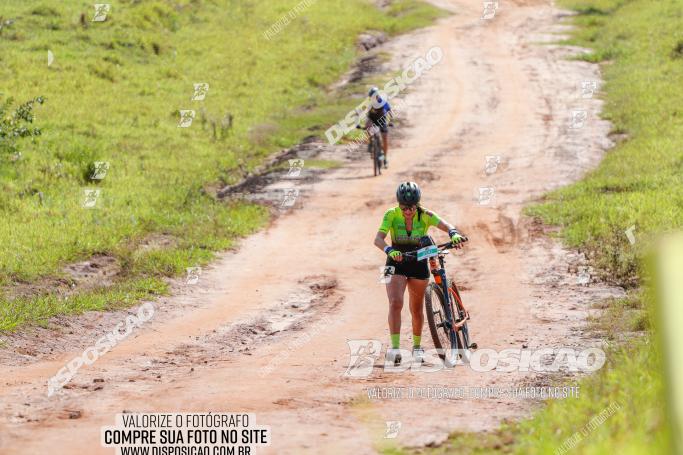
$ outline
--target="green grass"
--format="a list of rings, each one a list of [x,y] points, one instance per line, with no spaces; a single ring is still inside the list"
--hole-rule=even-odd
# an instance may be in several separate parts
[[[12,330],[19,324],[29,321],[47,327],[48,319],[56,314],[79,314],[86,311],[99,310],[112,310],[133,305],[141,300],[154,298],[159,295],[167,294],[168,288],[165,282],[152,276],[135,279],[124,280],[111,287],[82,292],[69,297],[63,297],[54,293],[40,296],[36,298],[18,298],[4,303],[1,309],[0,331]]]
[[[544,204],[531,208],[530,213],[541,216],[546,221],[563,227],[562,236],[569,245],[586,249],[607,276],[625,285],[636,285],[643,272],[639,258],[649,245],[648,240],[657,234],[680,228],[683,223],[683,97],[680,88],[683,84],[683,56],[675,56],[675,50],[683,40],[683,30],[680,26],[683,14],[683,4],[674,0],[655,2],[614,0],[574,1],[563,2],[581,11],[592,12],[575,19],[580,28],[572,42],[595,50],[585,58],[590,61],[610,59],[610,64],[601,65],[607,94],[604,117],[614,123],[614,132],[628,134],[627,140],[608,152],[600,166],[580,182],[549,194]],[[624,230],[634,225],[637,242],[633,247],[629,242]]]
[[[665,407],[665,390],[661,374],[662,360],[656,348],[657,339],[636,322],[642,318],[649,319],[653,310],[644,306],[643,302],[652,302],[652,297],[630,296],[629,298],[602,302],[606,315],[593,321],[590,327],[610,343],[606,351],[606,363],[600,371],[577,382],[566,382],[566,386],[579,386],[579,397],[560,400],[548,400],[530,418],[519,421],[507,421],[494,431],[472,433],[455,431],[444,444],[436,449],[415,450],[391,448],[381,452],[390,455],[426,454],[430,455],[511,453],[521,455],[563,453],[598,454],[666,454],[671,452]],[[565,447],[566,452],[555,452]]]
[[[629,312],[614,312],[613,325],[594,326],[606,339],[614,341],[606,351],[607,364],[597,373],[567,385],[580,387],[578,397],[561,400],[547,400],[543,407],[530,418],[518,422],[508,421],[493,431],[481,433],[452,433],[445,444],[437,449],[426,451],[428,455],[509,453],[520,454],[552,454],[566,445],[567,453],[596,454],[665,454],[670,452],[664,400],[664,386],[660,372],[662,368],[661,359],[654,348],[655,340],[646,332],[641,333],[641,339],[630,334],[628,343],[616,343],[624,334],[622,327],[633,328]],[[384,453],[407,454],[415,452],[405,450]],[[625,303],[614,301],[615,310]]]
[[[584,248],[606,277],[626,287],[640,286],[642,290],[625,300],[612,302],[601,317],[593,322],[595,327],[626,343],[627,348],[614,352],[608,369],[586,381],[591,391],[587,399],[604,408],[614,398],[628,404],[628,412],[620,412],[579,446],[581,453],[670,453],[661,362],[658,355],[657,328],[653,323],[655,303],[651,262],[646,259],[652,252],[654,239],[664,233],[679,229],[683,223],[683,95],[680,89],[683,84],[683,30],[680,26],[683,15],[683,3],[672,0],[653,2],[638,0],[564,0],[565,4],[584,13],[575,19],[579,28],[572,42],[595,50],[585,60],[605,63],[601,67],[605,81],[606,102],[604,116],[614,124],[614,133],[627,134],[627,139],[608,152],[600,167],[578,183],[550,194],[544,204],[531,209],[531,213],[540,216],[547,222],[562,225],[562,236],[568,244]],[[541,422],[557,415],[567,418],[567,426],[554,419],[558,434],[565,436],[569,427],[577,425],[572,415],[593,416],[597,408],[589,408],[585,399],[560,406],[551,406],[522,429],[520,447],[524,447],[524,431],[532,428],[548,440]],[[623,231],[636,225],[636,244],[631,246]],[[633,331],[642,335],[623,337]]]
[[[320,169],[332,169],[340,167],[342,164],[338,161],[333,160],[315,159],[305,160],[305,166],[308,167]]]
[[[442,448],[420,452],[430,454],[476,454],[499,453],[534,454],[562,453],[563,443],[567,453],[596,454],[663,454],[671,451],[657,327],[652,322],[656,313],[651,260],[653,241],[660,234],[680,228],[683,220],[683,68],[683,3],[677,0],[561,0],[562,4],[581,13],[573,20],[578,27],[569,42],[593,49],[593,53],[580,57],[589,62],[600,62],[604,80],[605,108],[602,116],[614,123],[614,133],[627,134],[627,139],[608,152],[600,166],[581,181],[549,194],[541,204],[529,208],[528,213],[562,228],[560,235],[567,244],[587,252],[593,263],[606,279],[631,289],[627,298],[601,302],[595,306],[604,309],[600,317],[590,319],[590,327],[610,342],[606,365],[598,372],[579,381],[581,393],[578,399],[549,401],[531,417],[518,422],[508,422],[494,431],[483,433],[454,433]],[[600,426],[590,422],[611,406],[619,406]],[[630,244],[624,231],[635,224],[636,245]],[[576,443],[567,442],[576,434]],[[387,453],[413,453],[395,450]]]
[[[123,269],[117,286],[152,293],[159,291],[161,278],[182,273],[185,267],[208,262],[216,251],[230,247],[238,237],[249,234],[266,223],[267,211],[257,206],[224,204],[211,196],[218,186],[236,182],[273,152],[292,145],[311,134],[320,134],[360,100],[349,97],[327,98],[325,88],[346,71],[356,58],[355,36],[370,28],[394,34],[429,24],[442,12],[416,0],[399,0],[383,12],[364,0],[317,0],[269,41],[261,34],[298,4],[300,0],[180,0],[125,1],[113,3],[106,22],[90,22],[94,9],[89,2],[50,2],[10,0],[3,2],[0,15],[15,22],[0,29],[0,78],[3,82],[1,98],[13,97],[20,103],[41,95],[47,100],[35,109],[35,125],[42,129],[42,136],[20,143],[21,159],[15,161],[0,155],[0,287],[5,291],[0,301],[0,330],[7,330],[57,314],[114,307],[121,295],[109,290],[88,293],[67,302],[56,302],[49,296],[12,300],[12,283],[29,283],[63,275],[63,265],[101,253],[116,257]],[[136,247],[152,234],[164,234],[177,239],[171,247],[141,253]],[[101,192],[96,209],[83,209],[84,189],[97,187]],[[97,160],[110,163],[104,180],[91,181],[89,171]],[[194,109],[198,113],[190,128],[178,128],[179,109]],[[193,83],[206,82],[210,85],[205,101],[191,101]],[[47,50],[54,54],[54,63],[47,67]]]

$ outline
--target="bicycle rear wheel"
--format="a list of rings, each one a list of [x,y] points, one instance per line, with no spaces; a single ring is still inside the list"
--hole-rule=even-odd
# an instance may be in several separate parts
[[[459,350],[463,348],[464,344],[457,332],[453,326],[455,316],[453,312],[453,302],[449,300],[447,305],[445,301],[442,289],[436,283],[430,283],[425,293],[425,304],[428,323],[433,342],[438,351],[440,358],[444,361],[451,365],[455,365],[459,357]]]
[[[372,140],[373,148],[372,156],[374,169],[374,176],[381,174],[381,164],[379,159],[380,155],[380,145],[378,137],[375,135]]]

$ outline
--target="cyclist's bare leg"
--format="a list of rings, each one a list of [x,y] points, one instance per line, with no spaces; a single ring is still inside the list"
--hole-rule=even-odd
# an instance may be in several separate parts
[[[407,283],[407,287],[409,292],[409,303],[412,320],[412,333],[417,336],[421,336],[424,323],[424,313],[423,309],[424,305],[424,299],[425,291],[429,281],[428,279],[420,279],[410,278]]]
[[[386,285],[387,294],[389,301],[389,308],[388,321],[390,334],[395,334],[400,333],[401,323],[401,312],[403,305],[404,295],[407,283],[407,278],[402,275],[393,275],[390,280]]]

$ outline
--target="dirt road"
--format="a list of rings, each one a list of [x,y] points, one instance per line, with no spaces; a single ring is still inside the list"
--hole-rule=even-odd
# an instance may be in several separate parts
[[[272,427],[272,445],[258,453],[374,453],[386,444],[421,445],[438,442],[452,430],[478,430],[495,427],[502,419],[527,414],[538,401],[506,399],[462,399],[442,401],[419,399],[367,399],[368,386],[506,386],[519,383],[554,384],[560,377],[515,373],[478,373],[464,367],[429,373],[386,373],[377,365],[367,380],[342,377],[349,360],[347,339],[388,339],[386,323],[387,305],[384,286],[377,282],[384,255],[371,245],[383,212],[393,204],[395,187],[400,180],[416,180],[423,188],[423,204],[455,224],[472,239],[467,248],[448,259],[449,270],[459,278],[472,315],[471,330],[481,348],[584,346],[595,343],[580,330],[593,301],[621,292],[598,284],[579,285],[574,271],[582,259],[542,235],[542,229],[521,218],[522,207],[553,188],[575,180],[598,162],[608,142],[609,125],[598,119],[600,100],[581,97],[581,81],[598,79],[596,66],[563,59],[576,50],[545,44],[563,31],[560,12],[545,1],[504,1],[491,20],[482,20],[481,1],[441,0],[436,3],[455,12],[436,25],[388,43],[383,50],[392,53],[392,65],[400,68],[436,45],[444,50],[443,60],[400,96],[407,107],[401,114],[406,124],[401,141],[394,143],[388,171],[379,178],[369,177],[370,162],[362,160],[328,173],[322,180],[302,186],[305,197],[268,229],[245,240],[237,251],[226,253],[192,285],[157,303],[155,316],[91,366],[83,366],[68,386],[48,399],[46,380],[122,319],[120,315],[90,315],[91,326],[68,330],[55,337],[52,352],[17,354],[0,373],[2,453],[113,453],[99,446],[100,426],[113,424],[115,414],[125,411],[140,412],[246,411],[256,413],[258,424]],[[571,109],[586,109],[588,116],[583,128],[570,128]],[[384,439],[385,421],[403,422],[396,439]],[[409,348],[410,315],[404,307],[403,346]],[[479,187],[494,188],[494,197],[486,204],[479,201]],[[484,172],[488,155],[501,157],[494,171]]]

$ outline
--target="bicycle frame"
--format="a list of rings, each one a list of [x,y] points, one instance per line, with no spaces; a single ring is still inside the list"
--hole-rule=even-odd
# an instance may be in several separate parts
[[[373,133],[371,133],[371,134],[370,140],[372,144],[373,140],[375,143],[379,148],[380,151],[382,148],[381,132],[377,131]]]
[[[438,253],[438,267],[437,264],[437,260],[433,257],[429,259],[429,267],[435,283],[439,286],[444,296],[445,308],[445,319],[442,324],[446,327],[451,336],[463,325],[467,318],[461,317],[459,322],[456,322],[454,311],[453,300],[451,296],[452,292],[449,287],[445,269],[444,258],[444,253]]]
[[[374,175],[376,176],[381,174],[381,164],[379,158],[383,153],[383,142],[381,132],[376,125],[370,126],[368,122],[365,128],[361,127],[360,123],[356,125],[356,129],[364,129],[369,134],[368,147],[368,152],[370,152],[371,158],[373,161],[373,165]],[[394,126],[391,123],[390,126]]]
[[[456,247],[449,242],[436,246],[438,250],[434,253],[426,251],[429,269],[434,281],[427,287],[442,295],[437,296],[440,303],[439,310],[441,314],[437,322],[433,315],[427,314],[430,325],[430,330],[435,343],[439,347],[445,348],[444,342],[437,340],[439,332],[447,336],[449,346],[448,351],[452,352],[469,362],[469,349],[476,349],[476,343],[472,343],[469,338],[469,333],[467,322],[470,318],[468,313],[463,304],[456,284],[448,280],[445,268],[445,250]],[[420,252],[408,252],[403,255],[408,259],[416,260]],[[429,309],[435,314],[432,307],[430,302]],[[445,353],[439,355],[444,359]],[[431,245],[434,245],[430,237]]]

